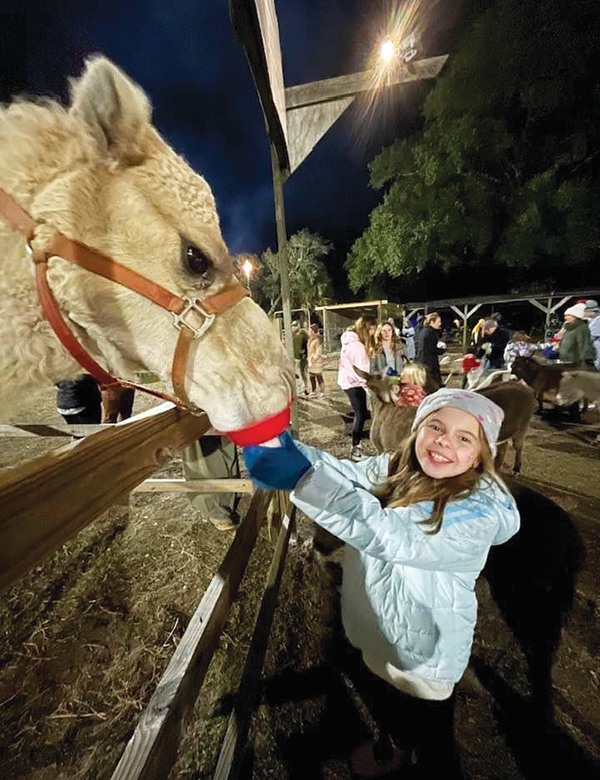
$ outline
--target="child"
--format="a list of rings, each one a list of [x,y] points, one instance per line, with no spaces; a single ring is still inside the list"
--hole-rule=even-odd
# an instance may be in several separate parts
[[[463,356],[462,363],[463,378],[462,383],[463,390],[467,386],[468,378],[468,374],[472,371],[480,367],[481,363],[476,356],[477,349],[476,346],[472,346],[470,350]]]
[[[416,363],[410,363],[404,367],[399,377],[400,383],[392,394],[395,406],[418,406],[426,396],[426,392],[424,388],[427,381],[427,376],[426,369],[422,366]]]
[[[325,390],[323,374],[324,364],[323,350],[321,337],[319,331],[319,327],[315,322],[310,325],[307,346],[308,367],[311,390],[310,396],[314,398],[317,394],[316,391],[318,386],[320,397],[325,396]]]
[[[506,364],[507,370],[511,370],[513,361],[518,357],[530,357],[538,350],[543,349],[545,345],[540,345],[533,343],[530,337],[523,332],[515,332],[509,341],[504,351],[504,360]]]
[[[417,410],[412,434],[399,451],[352,464],[294,441],[286,434],[264,445],[245,449],[246,465],[259,486],[291,490],[291,501],[313,520],[346,543],[341,602],[343,624],[350,643],[362,653],[362,668],[374,716],[386,738],[366,748],[370,761],[385,769],[416,761],[420,776],[456,777],[452,730],[454,686],[467,668],[477,615],[475,584],[492,544],[507,542],[519,529],[519,514],[512,496],[494,471],[493,460],[504,412],[486,397],[464,390],[442,389],[426,397]]]

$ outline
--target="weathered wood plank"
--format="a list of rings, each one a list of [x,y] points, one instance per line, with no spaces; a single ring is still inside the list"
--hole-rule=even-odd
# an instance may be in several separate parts
[[[192,416],[173,407],[163,412],[142,417],[136,421],[112,427],[88,438],[72,443],[23,465],[0,473],[0,588],[13,582],[36,563],[74,535],[165,463],[174,452],[200,437],[211,426],[206,416]]]
[[[229,719],[226,735],[221,750],[213,780],[237,780],[242,764],[252,716],[260,697],[262,671],[267,650],[270,631],[278,597],[289,541],[295,527],[295,517],[296,507],[291,505],[287,496],[280,494],[280,501],[287,505],[282,507],[283,520],[276,547],[268,574],[266,588],[261,601],[249,650],[233,711]]]
[[[225,622],[256,540],[259,528],[270,496],[259,491],[253,498],[249,509],[222,563],[206,591],[183,636],[158,686],[140,720],[112,776],[112,780],[161,780],[169,776],[176,754],[185,718],[196,699]]]
[[[374,89],[374,79],[372,71],[363,71],[355,73],[286,88],[285,91],[286,107],[288,111],[307,106],[356,95],[358,93]],[[391,71],[386,85],[389,85],[437,77],[448,58],[448,54],[411,62],[411,68],[399,68]]]
[[[71,431],[68,426],[22,423],[13,425],[4,424],[0,425],[0,437],[5,438],[20,438],[43,437],[68,437],[72,435]],[[95,425],[92,428],[96,429],[100,427]]]
[[[182,479],[148,479],[133,489],[132,493],[146,492],[204,493],[244,493],[251,494],[255,492],[254,485],[250,479],[238,479],[234,478],[190,480]]]

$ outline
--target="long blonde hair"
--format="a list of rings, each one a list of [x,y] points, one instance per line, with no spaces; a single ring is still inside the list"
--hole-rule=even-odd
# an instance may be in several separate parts
[[[445,508],[449,501],[470,496],[477,490],[483,477],[487,476],[492,480],[496,480],[493,458],[481,425],[479,427],[480,456],[477,464],[460,475],[441,479],[434,479],[424,473],[417,459],[415,446],[418,433],[428,418],[425,418],[416,431],[412,433],[390,457],[387,481],[373,489],[372,493],[380,500],[382,507],[402,507],[426,501],[433,501],[433,510],[431,516],[419,523],[430,527],[426,532],[431,535],[438,533],[442,525]]]
[[[376,323],[373,318],[366,316],[362,316],[356,320],[352,326],[348,330],[356,332],[359,339],[365,348],[368,354],[371,355],[374,348],[374,342],[373,337],[369,332],[370,328],[374,327]]]

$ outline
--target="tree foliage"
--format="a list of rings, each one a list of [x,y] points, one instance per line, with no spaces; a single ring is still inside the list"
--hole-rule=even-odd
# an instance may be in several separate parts
[[[331,242],[319,235],[305,228],[292,235],[288,241],[288,265],[290,288],[290,296],[292,308],[313,307],[317,304],[325,301],[331,293],[331,279],[323,261],[333,248]],[[281,308],[281,289],[279,253],[267,249],[263,254],[260,261],[260,269],[252,289],[256,298],[270,315]]]
[[[372,187],[386,189],[382,202],[371,214],[369,226],[353,246],[347,261],[350,283],[355,291],[384,276],[399,277],[436,265],[446,271],[457,266],[498,265],[544,271],[565,264],[573,266],[594,262],[600,245],[600,14],[596,0],[500,0],[477,20],[425,101],[425,130],[412,138],[395,141],[370,164]]]

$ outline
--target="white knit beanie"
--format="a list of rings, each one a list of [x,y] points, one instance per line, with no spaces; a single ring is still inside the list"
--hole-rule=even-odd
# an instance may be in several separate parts
[[[411,429],[415,431],[423,420],[433,412],[444,407],[452,407],[463,411],[475,417],[482,427],[493,457],[497,454],[497,443],[499,434],[504,417],[504,411],[495,403],[483,395],[470,391],[459,389],[443,388],[425,397],[419,406]]]
[[[585,309],[586,307],[584,303],[578,303],[566,309],[563,316],[566,315],[570,315],[576,318],[581,319],[585,319]]]

